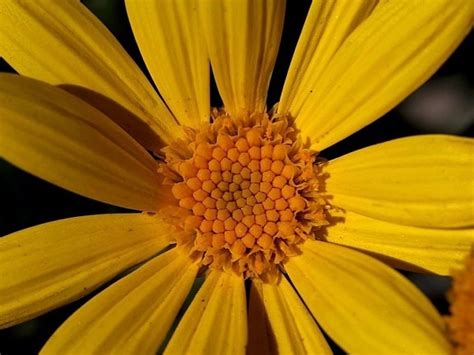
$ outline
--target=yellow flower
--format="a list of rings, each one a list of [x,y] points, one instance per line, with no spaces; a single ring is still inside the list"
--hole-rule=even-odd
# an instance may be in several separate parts
[[[463,268],[455,271],[453,281],[453,285],[448,295],[450,303],[450,316],[447,320],[450,337],[455,346],[454,354],[461,355],[468,355],[474,353],[474,321],[473,317],[474,311],[474,252],[470,252],[472,253],[467,257]]]
[[[79,1],[34,1],[0,0],[0,55],[22,75],[0,74],[0,156],[21,168],[59,186],[97,200],[145,212],[79,217],[45,224],[8,235],[0,240],[0,324],[5,327],[25,321],[83,296],[133,266],[141,265],[90,300],[61,326],[43,348],[43,353],[154,353],[162,344],[200,271],[206,278],[175,330],[164,353],[232,353],[276,351],[283,353],[330,353],[319,326],[345,350],[351,353],[449,353],[441,317],[421,293],[391,267],[447,275],[450,269],[459,266],[473,242],[473,139],[439,135],[410,137],[372,146],[324,163],[315,155],[377,119],[419,86],[439,67],[473,26],[473,2],[463,0],[313,1],[301,34],[278,105],[266,111],[266,93],[279,45],[285,7],[284,1],[185,0],[179,1],[126,1],[127,12],[141,53],[164,102],[111,34]],[[209,60],[225,108],[221,110],[209,109]],[[247,302],[245,283],[251,286]]]

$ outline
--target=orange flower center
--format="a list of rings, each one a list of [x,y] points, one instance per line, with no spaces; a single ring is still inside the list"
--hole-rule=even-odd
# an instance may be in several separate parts
[[[234,119],[216,110],[210,124],[198,131],[189,130],[189,139],[185,142],[179,142],[165,149],[169,177],[173,177],[172,193],[179,202],[179,206],[187,211],[187,216],[182,224],[183,230],[192,231],[192,252],[202,256],[202,264],[221,269],[231,269],[246,276],[263,278],[276,271],[276,266],[298,252],[297,245],[312,235],[313,229],[325,223],[324,202],[317,194],[318,180],[318,170],[314,163],[314,154],[304,148],[295,129],[290,125],[286,117],[270,117],[266,114],[255,114],[249,117]]]

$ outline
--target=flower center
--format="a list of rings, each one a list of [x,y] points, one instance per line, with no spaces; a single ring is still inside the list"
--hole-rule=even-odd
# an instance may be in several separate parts
[[[298,253],[297,245],[313,235],[313,229],[326,223],[323,200],[317,195],[319,171],[314,164],[315,155],[303,147],[296,131],[289,123],[287,117],[272,117],[267,114],[258,114],[238,119],[232,119],[224,113],[215,110],[211,123],[199,130],[189,130],[187,142],[177,142],[165,149],[168,175],[173,182],[172,193],[179,202],[179,206],[188,212],[181,228],[193,232],[192,252],[201,255],[202,264],[221,269],[231,269],[248,277],[268,278],[286,258]]]

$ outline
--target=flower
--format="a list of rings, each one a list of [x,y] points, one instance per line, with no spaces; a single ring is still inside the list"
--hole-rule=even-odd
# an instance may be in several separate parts
[[[474,311],[474,304],[472,301],[474,294],[474,253],[472,253],[467,257],[463,268],[455,272],[453,279],[453,285],[448,295],[450,303],[450,316],[447,320],[448,324],[450,337],[455,346],[455,354],[472,354],[474,350],[474,320],[471,318]]]
[[[446,353],[449,349],[441,318],[422,293],[390,267],[443,274],[461,263],[473,242],[472,223],[473,193],[472,186],[473,140],[439,134],[404,138],[368,147],[324,163],[315,155],[380,117],[428,78],[470,30],[473,16],[472,3],[463,1],[416,1],[313,2],[289,70],[279,104],[266,111],[266,92],[278,49],[285,8],[284,1],[126,1],[127,12],[140,50],[164,102],[106,28],[78,2],[17,1],[3,0],[0,9],[0,54],[22,75],[0,74],[0,153],[3,158],[35,175],[84,196],[147,213],[98,215],[61,220],[17,232],[0,239],[0,323],[5,327],[31,318],[83,296],[133,266],[141,265],[91,299],[58,329],[43,348],[43,353],[105,352],[152,353],[162,344],[198,274],[206,277],[166,346],[165,353],[237,353],[273,350],[283,353],[330,353],[319,326],[347,352]],[[225,108],[209,110],[209,60]],[[245,284],[250,285],[248,311]]]

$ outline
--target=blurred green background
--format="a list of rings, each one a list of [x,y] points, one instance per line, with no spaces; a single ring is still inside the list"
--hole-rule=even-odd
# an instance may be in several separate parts
[[[472,136],[474,129],[474,101],[472,100],[474,91],[473,54],[474,39],[472,33],[433,78],[403,103],[379,120],[323,153],[324,158],[332,158],[365,146],[404,136],[428,133],[445,133]],[[123,210],[79,196],[56,187],[32,176],[0,159],[0,193],[1,199],[0,236],[34,225],[63,218],[93,214],[118,212]],[[37,352],[56,328],[76,309],[92,296],[91,295],[70,305],[61,308],[23,324],[0,331],[0,354],[32,354]],[[269,107],[278,100],[287,69],[310,3],[306,1],[288,2],[284,31],[278,59],[270,87],[269,98]],[[82,2],[89,7],[114,34],[142,69],[146,72],[127,19],[123,2],[119,0],[91,0]],[[441,277],[407,274],[411,279],[426,293],[443,313],[447,313],[447,304],[444,297],[450,279]],[[212,104],[216,106],[221,104],[214,86],[212,94]],[[14,71],[4,62],[0,62],[0,71]],[[336,352],[341,352],[335,347]]]

